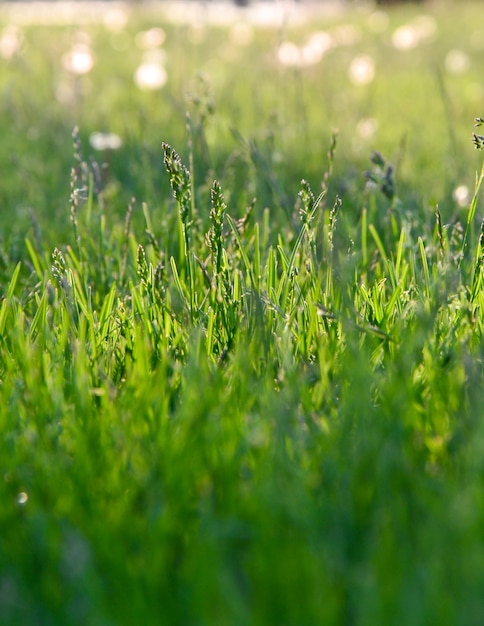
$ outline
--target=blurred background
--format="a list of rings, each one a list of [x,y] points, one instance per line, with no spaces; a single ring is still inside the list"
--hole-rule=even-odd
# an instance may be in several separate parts
[[[191,149],[195,158],[197,182],[209,185],[215,176],[223,183],[233,214],[242,214],[255,197],[258,211],[269,205],[275,213],[291,211],[302,177],[318,190],[326,171],[332,136],[337,136],[330,194],[343,196],[347,212],[359,216],[372,151],[378,150],[393,164],[398,192],[410,213],[432,215],[436,203],[449,221],[465,209],[471,195],[480,159],[471,142],[474,118],[482,114],[484,27],[476,18],[476,3],[432,0],[427,2],[334,0],[277,0],[260,2],[204,1],[112,2],[5,2],[0,4],[0,166],[1,235],[6,246],[22,246],[25,233],[35,226],[54,242],[69,224],[70,171],[76,160],[71,131],[77,126],[84,159],[94,162],[108,220],[115,225],[133,197],[161,210],[168,189],[162,174],[161,142],[171,143],[186,160]]]

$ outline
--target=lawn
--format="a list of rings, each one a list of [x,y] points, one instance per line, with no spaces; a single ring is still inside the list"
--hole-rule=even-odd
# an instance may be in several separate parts
[[[0,444],[0,625],[5,626],[129,626],[133,624],[196,626],[481,626],[484,613],[484,280],[484,227],[480,189],[484,154],[475,148],[482,110],[484,26],[476,22],[477,4],[434,4],[380,10],[366,4],[297,21],[294,13],[269,25],[262,14],[244,13],[216,25],[193,5],[194,22],[152,5],[126,9],[113,4],[95,19],[60,20],[39,13],[37,23],[29,23],[17,7],[0,9]]]

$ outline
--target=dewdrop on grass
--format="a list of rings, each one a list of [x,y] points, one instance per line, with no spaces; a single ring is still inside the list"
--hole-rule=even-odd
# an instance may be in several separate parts
[[[17,504],[21,506],[26,504],[28,500],[28,494],[25,492],[20,492],[17,496]]]

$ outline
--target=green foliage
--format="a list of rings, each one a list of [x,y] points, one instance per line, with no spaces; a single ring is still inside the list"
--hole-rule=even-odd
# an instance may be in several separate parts
[[[274,248],[269,223],[237,223],[230,215],[217,181],[212,186],[209,231],[188,239],[190,177],[179,156],[165,144],[165,160],[180,211],[186,247],[164,267],[169,250],[155,250],[147,230],[146,241],[126,243],[124,230],[106,242],[98,238],[96,226],[79,220],[73,229],[74,248],[54,249],[49,267],[44,251],[27,242],[33,273],[24,272],[28,261],[16,265],[0,307],[2,403],[1,420],[5,449],[2,518],[2,586],[1,606],[6,625],[41,620],[54,624],[152,621],[163,615],[167,623],[342,623],[438,621],[445,624],[478,623],[460,610],[471,601],[476,617],[481,609],[477,592],[482,576],[480,469],[475,454],[482,444],[482,351],[481,235],[470,230],[466,245],[449,237],[437,214],[435,226],[415,237],[396,216],[382,232],[364,218],[350,248],[338,245],[336,212],[344,213],[344,200],[326,210],[305,180],[301,185],[300,230],[280,232]],[[100,267],[119,259],[109,287],[100,278]],[[90,249],[102,263],[88,263]],[[458,572],[450,581],[448,567]]]
[[[74,131],[74,165],[65,188],[67,223],[58,242],[32,228],[21,247],[3,245],[0,290],[0,439],[2,446],[0,493],[0,623],[6,626],[29,624],[98,626],[144,624],[287,626],[421,624],[480,626],[484,612],[483,389],[484,286],[483,273],[484,226],[479,221],[481,170],[467,208],[448,219],[438,205],[426,214],[402,193],[398,172],[381,152],[367,151],[368,173],[358,189],[339,185],[337,135],[328,136],[327,166],[316,193],[308,177],[297,184],[297,193],[287,193],[269,143],[243,140],[215,177],[198,140],[214,110],[209,91],[201,88],[198,116],[184,121],[186,157],[165,141],[153,159],[151,190],[163,187],[157,199],[150,193],[142,204],[130,195],[121,214],[121,190],[110,192],[100,164],[87,156],[84,131]],[[129,155],[142,153],[133,141]]]

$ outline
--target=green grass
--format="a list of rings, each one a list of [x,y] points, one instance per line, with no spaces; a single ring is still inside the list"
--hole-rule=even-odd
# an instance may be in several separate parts
[[[26,28],[23,54],[10,60],[2,77],[2,167],[3,238],[0,271],[0,621],[1,625],[96,626],[143,624],[215,625],[480,626],[484,612],[483,239],[479,194],[482,155],[472,147],[472,120],[482,113],[450,79],[442,94],[416,95],[429,76],[413,74],[423,57],[430,67],[457,35],[450,25],[469,19],[469,8],[437,15],[440,35],[429,49],[396,53],[386,42],[389,35],[371,39],[380,65],[373,85],[350,87],[336,68],[328,86],[318,82],[322,67],[288,71],[276,67],[269,53],[280,33],[257,30],[252,45],[238,52],[236,76],[217,57],[227,38],[224,29],[210,29],[199,53],[187,42],[187,27],[166,26],[168,55],[179,52],[178,65],[163,91],[142,93],[129,83],[138,60],[109,53],[85,86],[88,95],[77,111],[63,108],[50,94],[60,42],[70,40],[71,29]],[[98,155],[89,147],[88,134],[99,129],[120,133],[125,143],[119,151]],[[381,129],[373,140],[353,142],[355,121],[372,111]],[[408,73],[416,90],[415,109],[392,115]],[[451,190],[466,181],[476,191],[465,207],[458,207]],[[108,36],[98,25],[90,34],[99,59]],[[128,41],[150,21],[143,14],[127,28]],[[391,162],[406,134],[404,165],[392,170]],[[394,28],[412,15],[404,9],[389,14]],[[402,63],[400,92],[391,89],[398,77],[391,62]],[[357,12],[343,18],[364,25],[365,15]],[[342,110],[335,104],[343,88],[348,102]],[[341,63],[361,49],[342,50]],[[182,99],[188,84],[198,99]],[[211,79],[196,79],[197,64]],[[435,106],[436,118],[419,103]],[[116,63],[121,77],[110,82]],[[337,137],[330,128],[343,120]]]

